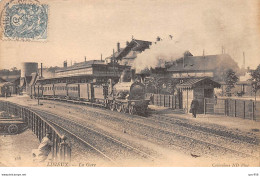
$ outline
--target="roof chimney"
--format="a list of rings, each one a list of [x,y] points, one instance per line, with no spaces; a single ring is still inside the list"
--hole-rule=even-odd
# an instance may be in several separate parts
[[[118,41],[117,46],[117,51],[120,52],[120,43]]]
[[[101,54],[101,62],[102,60],[102,52]]]
[[[67,61],[64,61],[64,66],[63,64],[64,68],[67,68]]]
[[[85,63],[86,61],[86,55],[85,57]]]
[[[186,53],[184,53],[183,56],[183,69],[185,66],[185,61]]]
[[[41,74],[40,74],[42,78],[43,76],[43,63],[41,63]]]
[[[243,52],[243,63],[242,68],[245,69],[245,52]]]

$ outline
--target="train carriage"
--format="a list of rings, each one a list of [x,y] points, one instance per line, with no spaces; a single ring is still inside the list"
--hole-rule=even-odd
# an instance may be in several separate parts
[[[54,94],[55,92],[54,96],[58,98],[65,99],[66,99],[68,95],[67,88],[67,83],[56,83],[58,84],[54,84]]]
[[[80,83],[79,85],[79,89],[80,99],[83,100],[88,101],[92,101],[94,98],[94,93],[93,84],[91,83]]]
[[[79,83],[74,83],[70,84],[67,84],[68,98],[71,99],[76,100],[80,100],[80,88]]]
[[[86,101],[106,107],[113,111],[116,110],[119,112],[123,112],[125,113],[129,112],[129,114],[136,114],[145,113],[148,107],[149,101],[145,99],[145,87],[142,83],[138,82],[119,82],[113,86],[111,81],[109,86],[106,84],[84,83],[72,83],[68,84],[66,83],[46,84],[41,86],[42,91],[39,91],[39,96],[43,95],[44,97],[48,97],[62,99],[67,99],[82,101]],[[35,88],[41,85],[37,83]],[[35,89],[36,96],[38,91]]]
[[[53,97],[54,95],[54,85],[52,84],[47,84],[43,85],[43,96],[46,97]]]

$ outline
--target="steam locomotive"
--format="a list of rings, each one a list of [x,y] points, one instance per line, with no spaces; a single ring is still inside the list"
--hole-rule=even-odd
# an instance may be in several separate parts
[[[37,83],[32,87],[33,97],[49,98],[63,100],[73,100],[85,102],[89,102],[94,104],[98,104],[113,111],[117,110],[115,111],[132,114],[130,115],[145,113],[149,104],[149,100],[145,100],[145,85],[139,82],[120,82],[114,85],[113,86],[112,81],[109,83],[104,84],[88,83],[65,83],[45,84]]]

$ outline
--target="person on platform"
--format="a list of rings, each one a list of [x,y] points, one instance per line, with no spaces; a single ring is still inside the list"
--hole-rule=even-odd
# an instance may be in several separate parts
[[[39,149],[34,149],[32,153],[33,153],[33,157],[35,158],[35,161],[42,162],[43,162],[47,159],[49,154],[51,151],[51,147],[53,146],[53,142],[51,141],[52,137],[52,133],[50,132],[49,131],[43,139],[42,139],[40,144],[38,148]]]
[[[193,99],[191,103],[191,111],[194,118],[196,118],[196,115],[199,107],[199,103],[197,99]]]

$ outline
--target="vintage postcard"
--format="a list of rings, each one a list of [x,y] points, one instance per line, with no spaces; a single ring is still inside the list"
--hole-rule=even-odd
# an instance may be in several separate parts
[[[0,167],[215,167],[260,167],[260,59],[260,2],[256,0],[247,1],[241,0],[142,0],[26,0],[0,0],[0,7]],[[255,175],[260,172],[247,173]]]

